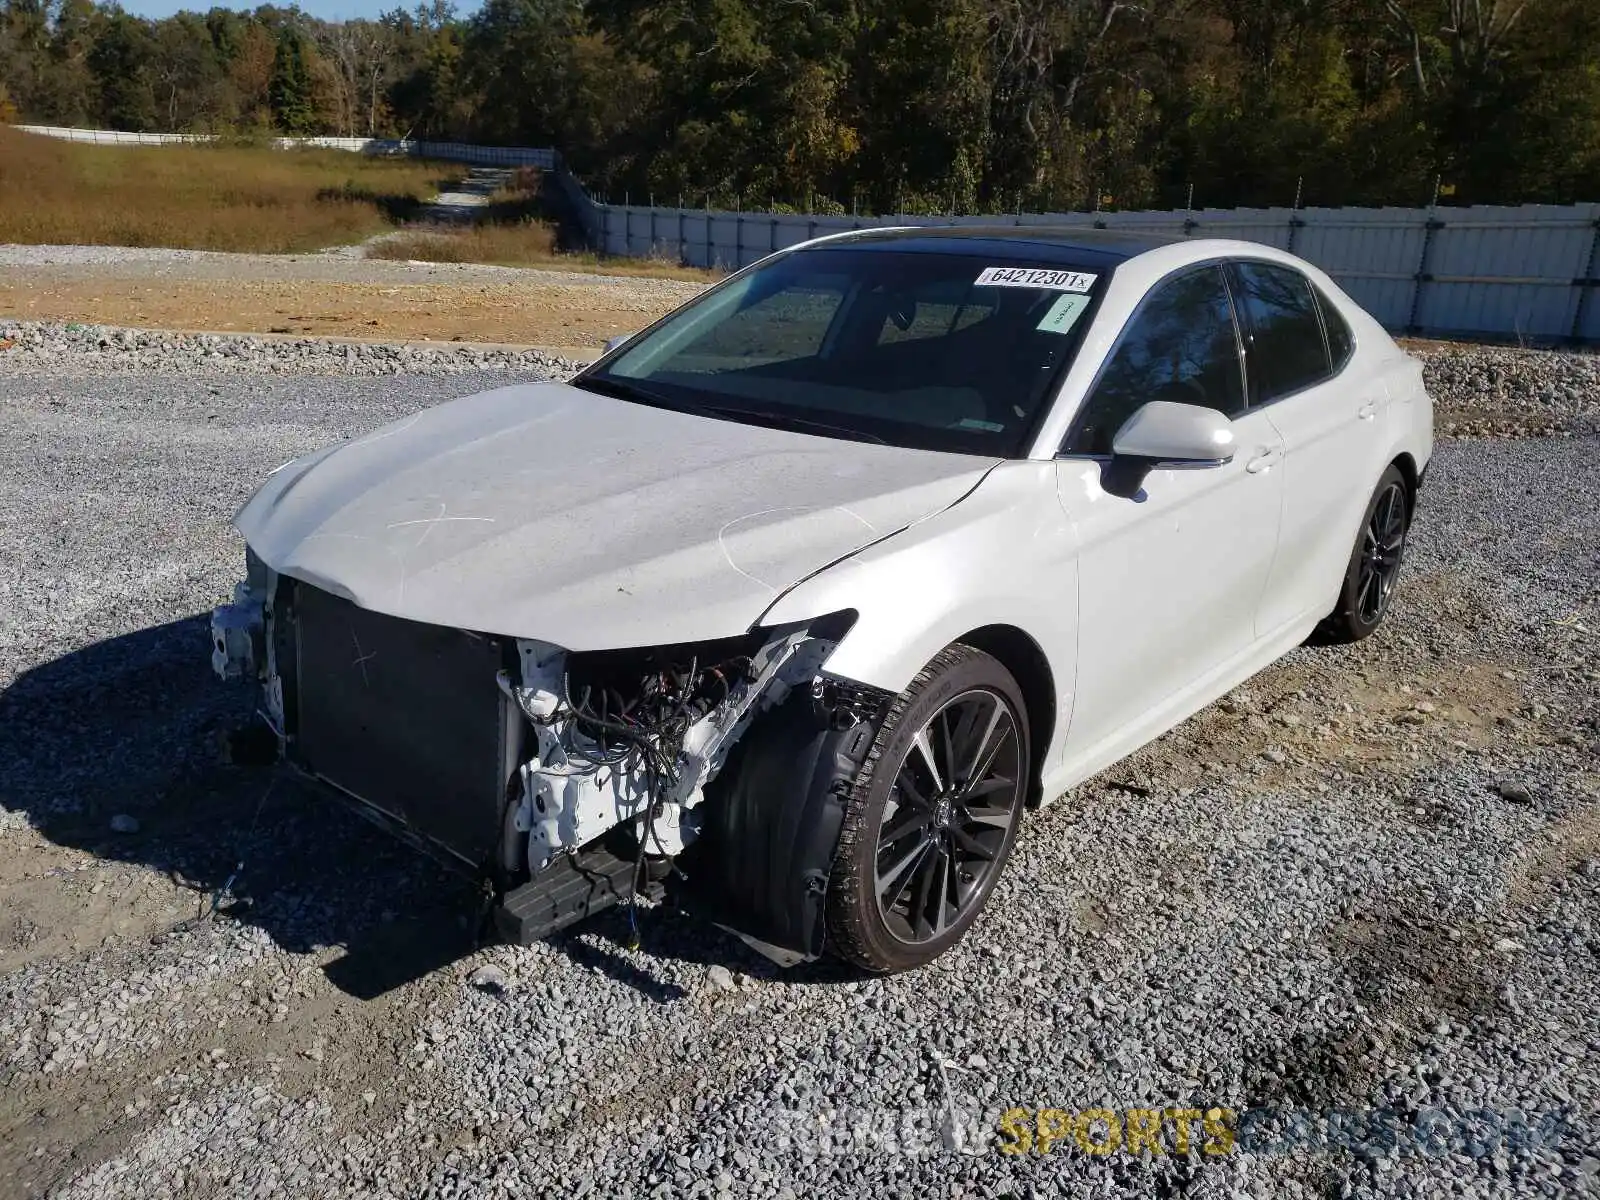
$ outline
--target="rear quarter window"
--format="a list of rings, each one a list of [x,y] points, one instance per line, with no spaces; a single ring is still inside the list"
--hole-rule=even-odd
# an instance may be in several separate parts
[[[1354,342],[1352,331],[1335,304],[1319,289],[1313,289],[1322,315],[1327,338],[1333,373],[1338,373],[1348,362],[1353,352]]]
[[[1310,387],[1331,378],[1333,371],[1317,297],[1309,280],[1303,274],[1286,266],[1245,260],[1233,264],[1237,300],[1245,325],[1248,367],[1252,377],[1255,403],[1264,404]]]

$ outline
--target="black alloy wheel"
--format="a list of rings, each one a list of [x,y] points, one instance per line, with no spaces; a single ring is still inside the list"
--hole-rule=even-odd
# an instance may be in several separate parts
[[[1376,630],[1386,617],[1395,596],[1406,549],[1414,499],[1404,476],[1393,464],[1385,470],[1365,510],[1359,532],[1347,566],[1336,609],[1320,624],[1317,633],[1323,640],[1348,643],[1361,640]]]
[[[956,645],[940,653],[890,709],[853,791],[830,884],[828,923],[833,951],[877,972],[899,970],[928,962],[963,936],[992,891],[1015,838],[1028,793],[1030,763],[1027,719],[1016,682],[997,660],[971,647]]]
[[[917,733],[896,775],[878,836],[875,891],[881,917],[892,935],[916,945],[940,938],[983,893],[1022,801],[1022,767],[1016,721],[1002,695],[986,689],[973,689],[945,703]]]
[[[1390,482],[1380,493],[1364,529],[1356,599],[1358,615],[1364,623],[1377,624],[1387,608],[1401,567],[1407,532],[1407,501],[1403,482]]]

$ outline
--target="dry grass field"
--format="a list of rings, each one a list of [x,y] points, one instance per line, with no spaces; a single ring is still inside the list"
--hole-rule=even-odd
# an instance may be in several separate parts
[[[87,145],[34,136],[0,126],[0,243],[146,246],[269,253],[300,252],[353,242],[393,228],[414,215],[452,176],[452,167],[408,159],[369,158],[340,151],[290,151],[239,144],[152,147]]]
[[[715,282],[724,272],[681,266],[676,262],[655,258],[604,257],[563,248],[556,220],[546,205],[543,174],[535,168],[522,168],[510,173],[505,184],[492,193],[474,222],[417,223],[368,247],[366,257],[398,261],[495,265],[581,271],[613,275]]]
[[[589,253],[559,251],[555,247],[555,231],[547,224],[536,220],[513,223],[486,224],[459,230],[428,226],[409,228],[368,248],[367,257],[390,260],[530,267],[632,277],[672,279],[710,283],[722,278],[724,272],[684,266],[658,259],[602,257]]]

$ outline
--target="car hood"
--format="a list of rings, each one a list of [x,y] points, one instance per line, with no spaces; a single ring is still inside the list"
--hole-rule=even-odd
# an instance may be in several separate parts
[[[419,621],[548,641],[576,650],[683,642],[738,634],[755,623],[778,595],[805,577],[958,501],[998,460],[835,439],[690,415],[604,397],[560,383],[500,388],[428,409],[354,440],[304,456],[274,472],[234,521],[251,548],[272,569],[350,599],[361,607]]]

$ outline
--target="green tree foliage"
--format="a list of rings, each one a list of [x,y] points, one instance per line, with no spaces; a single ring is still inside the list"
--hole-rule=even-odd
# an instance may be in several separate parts
[[[291,135],[302,135],[315,132],[319,124],[315,101],[310,49],[301,31],[291,26],[283,29],[278,33],[269,88],[270,105],[276,127]]]
[[[0,0],[0,94],[22,120],[136,129],[321,133],[556,145],[599,194],[753,208],[934,213],[1152,206],[1329,204],[1426,204],[1438,185],[1456,203],[1600,199],[1600,5],[1593,0],[489,0],[468,18],[442,0],[368,21],[320,22],[295,8],[213,9],[150,22],[95,0]]]

